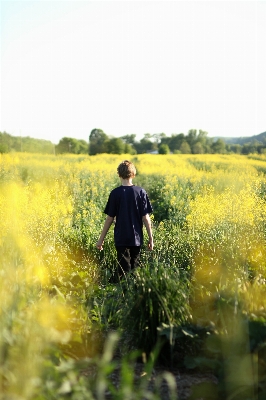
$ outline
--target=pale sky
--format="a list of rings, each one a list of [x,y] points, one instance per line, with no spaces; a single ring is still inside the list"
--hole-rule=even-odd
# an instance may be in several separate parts
[[[168,136],[174,133],[187,133],[189,129],[203,129],[211,136],[252,136],[266,131],[266,0],[233,1],[195,1],[155,1],[141,0],[105,1],[49,0],[21,1],[1,0],[1,79],[0,130],[16,136],[28,136],[50,140],[56,144],[64,136],[87,140],[92,129],[101,128],[107,135],[118,136],[135,133],[139,140],[146,133],[164,133]]]

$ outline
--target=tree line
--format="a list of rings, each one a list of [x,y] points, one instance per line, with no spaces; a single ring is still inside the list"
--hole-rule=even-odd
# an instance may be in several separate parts
[[[0,132],[0,153],[17,152],[43,153],[44,154],[54,154],[55,150],[53,143],[47,140],[31,138],[31,137],[12,136],[6,132]]]
[[[239,144],[227,143],[221,138],[209,138],[207,132],[202,130],[190,129],[187,134],[182,133],[169,136],[163,133],[155,134],[146,133],[140,141],[136,141],[136,135],[132,134],[114,138],[108,136],[100,129],[93,129],[90,134],[89,139],[89,154],[93,155],[101,153],[109,153],[120,154],[127,153],[131,154],[152,153],[166,154],[170,153],[177,154],[198,154],[211,153],[226,154],[231,153],[244,154],[257,153],[262,154],[266,153],[266,138],[262,141],[252,140],[242,145]]]
[[[63,137],[56,146],[51,141],[26,137],[20,137],[13,136],[5,132],[0,132],[0,153],[5,153],[14,151],[19,152],[44,153],[47,154],[63,154],[65,153],[94,155],[102,153],[117,154],[132,154],[153,153],[166,154],[170,153],[177,154],[196,154],[213,153],[226,154],[230,153],[245,154],[257,153],[260,154],[266,154],[266,137],[261,140],[263,141],[253,140],[242,145],[240,144],[226,143],[224,139],[218,138],[209,138],[207,132],[202,130],[190,129],[187,134],[181,133],[168,136],[164,133],[154,134],[147,133],[138,141],[135,134],[126,135],[119,137],[108,136],[102,129],[95,128],[91,132],[87,141],[68,137]]]

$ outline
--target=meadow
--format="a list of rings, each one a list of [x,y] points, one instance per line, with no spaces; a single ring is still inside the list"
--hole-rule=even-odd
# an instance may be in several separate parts
[[[212,372],[218,379],[218,384],[198,388],[198,397],[214,399],[260,400],[266,397],[266,280],[266,178],[266,160],[265,156],[221,155],[96,155],[47,155],[20,153],[0,154],[0,399],[7,400],[80,399],[105,399],[107,391],[115,399],[161,399],[159,390],[149,391],[149,379],[155,358],[169,369],[176,367],[182,370]],[[152,217],[155,246],[153,253],[143,249],[140,267],[119,284],[110,283],[117,263],[112,228],[106,238],[103,251],[99,252],[95,246],[105,219],[103,212],[110,191],[120,183],[115,170],[122,159],[130,159],[138,169],[134,184],[145,187],[154,209]],[[145,373],[138,383],[133,381],[131,365],[140,356],[144,361]],[[118,365],[114,353],[121,359],[121,385],[114,387],[109,376]],[[163,376],[168,381],[171,398],[179,398],[172,375]]]

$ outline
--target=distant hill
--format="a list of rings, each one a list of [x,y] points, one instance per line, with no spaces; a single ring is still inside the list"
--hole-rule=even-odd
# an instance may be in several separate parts
[[[255,135],[248,137],[237,137],[233,138],[229,137],[215,137],[212,139],[223,139],[225,143],[230,144],[237,144],[242,145],[247,143],[251,143],[255,141],[260,142],[260,144],[266,144],[266,130],[265,132]]]

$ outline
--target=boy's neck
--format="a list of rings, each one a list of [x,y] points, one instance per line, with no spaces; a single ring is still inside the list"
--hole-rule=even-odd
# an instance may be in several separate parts
[[[132,178],[126,179],[124,179],[120,177],[122,187],[123,186],[133,186]]]

